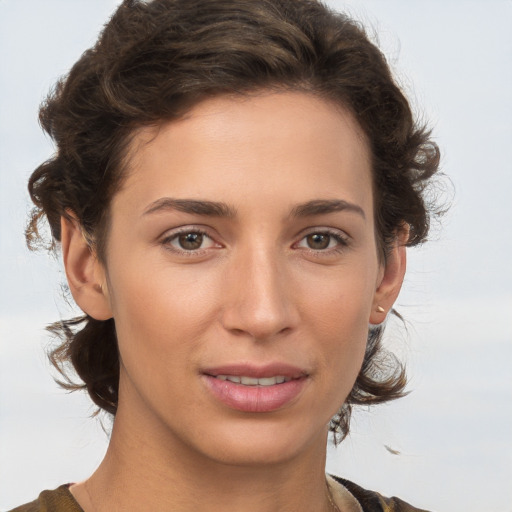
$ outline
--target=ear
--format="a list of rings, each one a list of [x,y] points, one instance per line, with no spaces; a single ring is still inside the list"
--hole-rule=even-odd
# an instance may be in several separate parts
[[[404,228],[398,232],[393,246],[380,270],[378,281],[371,312],[369,322],[375,325],[381,324],[385,320],[388,313],[391,309],[400,292],[404,278],[406,267],[406,245],[409,235],[409,228]]]
[[[103,266],[99,261],[95,252],[87,240],[77,219],[72,213],[68,212],[69,218],[61,216],[61,246],[65,270],[70,290],[77,305],[87,314],[97,320],[106,320],[112,318],[112,314],[106,280],[106,276]]]

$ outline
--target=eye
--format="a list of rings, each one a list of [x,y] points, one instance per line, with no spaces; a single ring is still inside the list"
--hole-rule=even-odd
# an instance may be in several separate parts
[[[309,234],[304,237],[298,242],[297,247],[308,249],[315,251],[327,251],[331,249],[341,249],[348,245],[348,241],[341,234],[328,231],[317,231]]]
[[[163,244],[176,251],[181,252],[192,252],[207,249],[216,246],[216,243],[204,232],[197,230],[189,230],[172,234],[163,240]]]

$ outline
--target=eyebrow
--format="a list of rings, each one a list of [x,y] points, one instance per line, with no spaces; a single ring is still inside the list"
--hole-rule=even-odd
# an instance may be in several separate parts
[[[236,216],[236,209],[223,202],[209,201],[205,200],[179,199],[168,197],[164,197],[153,202],[144,210],[143,215],[146,215],[163,211],[171,210],[175,210],[191,214],[216,217],[232,218]],[[290,213],[290,217],[297,217],[301,218],[311,216],[328,214],[340,211],[347,211],[356,213],[366,220],[365,211],[359,205],[342,200],[333,199],[335,200],[314,200],[299,204],[292,208]]]
[[[359,206],[353,203],[348,202],[344,200],[335,200],[313,200],[296,206],[292,209],[291,214],[292,217],[304,217],[327,214],[340,211],[347,211],[355,213],[359,215],[364,219],[367,219],[364,210]]]
[[[162,211],[175,210],[187,213],[207,216],[224,217],[233,217],[237,214],[235,208],[228,206],[227,203],[202,200],[180,199],[165,197],[157,200],[150,204],[145,210],[143,215],[146,215]]]

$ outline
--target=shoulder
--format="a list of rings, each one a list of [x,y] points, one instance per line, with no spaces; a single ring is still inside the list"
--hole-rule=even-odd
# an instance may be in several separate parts
[[[354,496],[361,506],[363,512],[428,512],[425,510],[414,507],[400,499],[395,497],[387,498],[376,492],[364,489],[356,484],[347,480],[336,476],[332,476],[333,480],[344,487]]]
[[[46,490],[41,492],[35,501],[22,505],[11,510],[10,512],[83,512],[82,508],[81,508],[73,497],[69,490],[69,485],[63,485],[54,490]]]

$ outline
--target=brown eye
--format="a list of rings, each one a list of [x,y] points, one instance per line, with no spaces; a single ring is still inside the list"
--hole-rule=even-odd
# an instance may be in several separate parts
[[[341,251],[348,246],[348,239],[342,232],[326,230],[327,231],[319,230],[314,232],[311,232],[303,237],[296,245],[296,247],[320,253],[331,254]]]
[[[307,246],[312,249],[316,250],[320,250],[325,249],[329,247],[331,241],[331,237],[329,234],[321,233],[315,233],[307,236],[306,238]]]
[[[180,248],[188,251],[200,249],[203,242],[204,237],[202,233],[192,232],[180,234],[177,238]]]
[[[162,241],[162,244],[175,252],[182,253],[187,253],[191,254],[198,253],[203,250],[209,249],[217,246],[214,240],[209,236],[201,231],[190,230],[190,231],[183,230],[183,231],[170,235]]]

